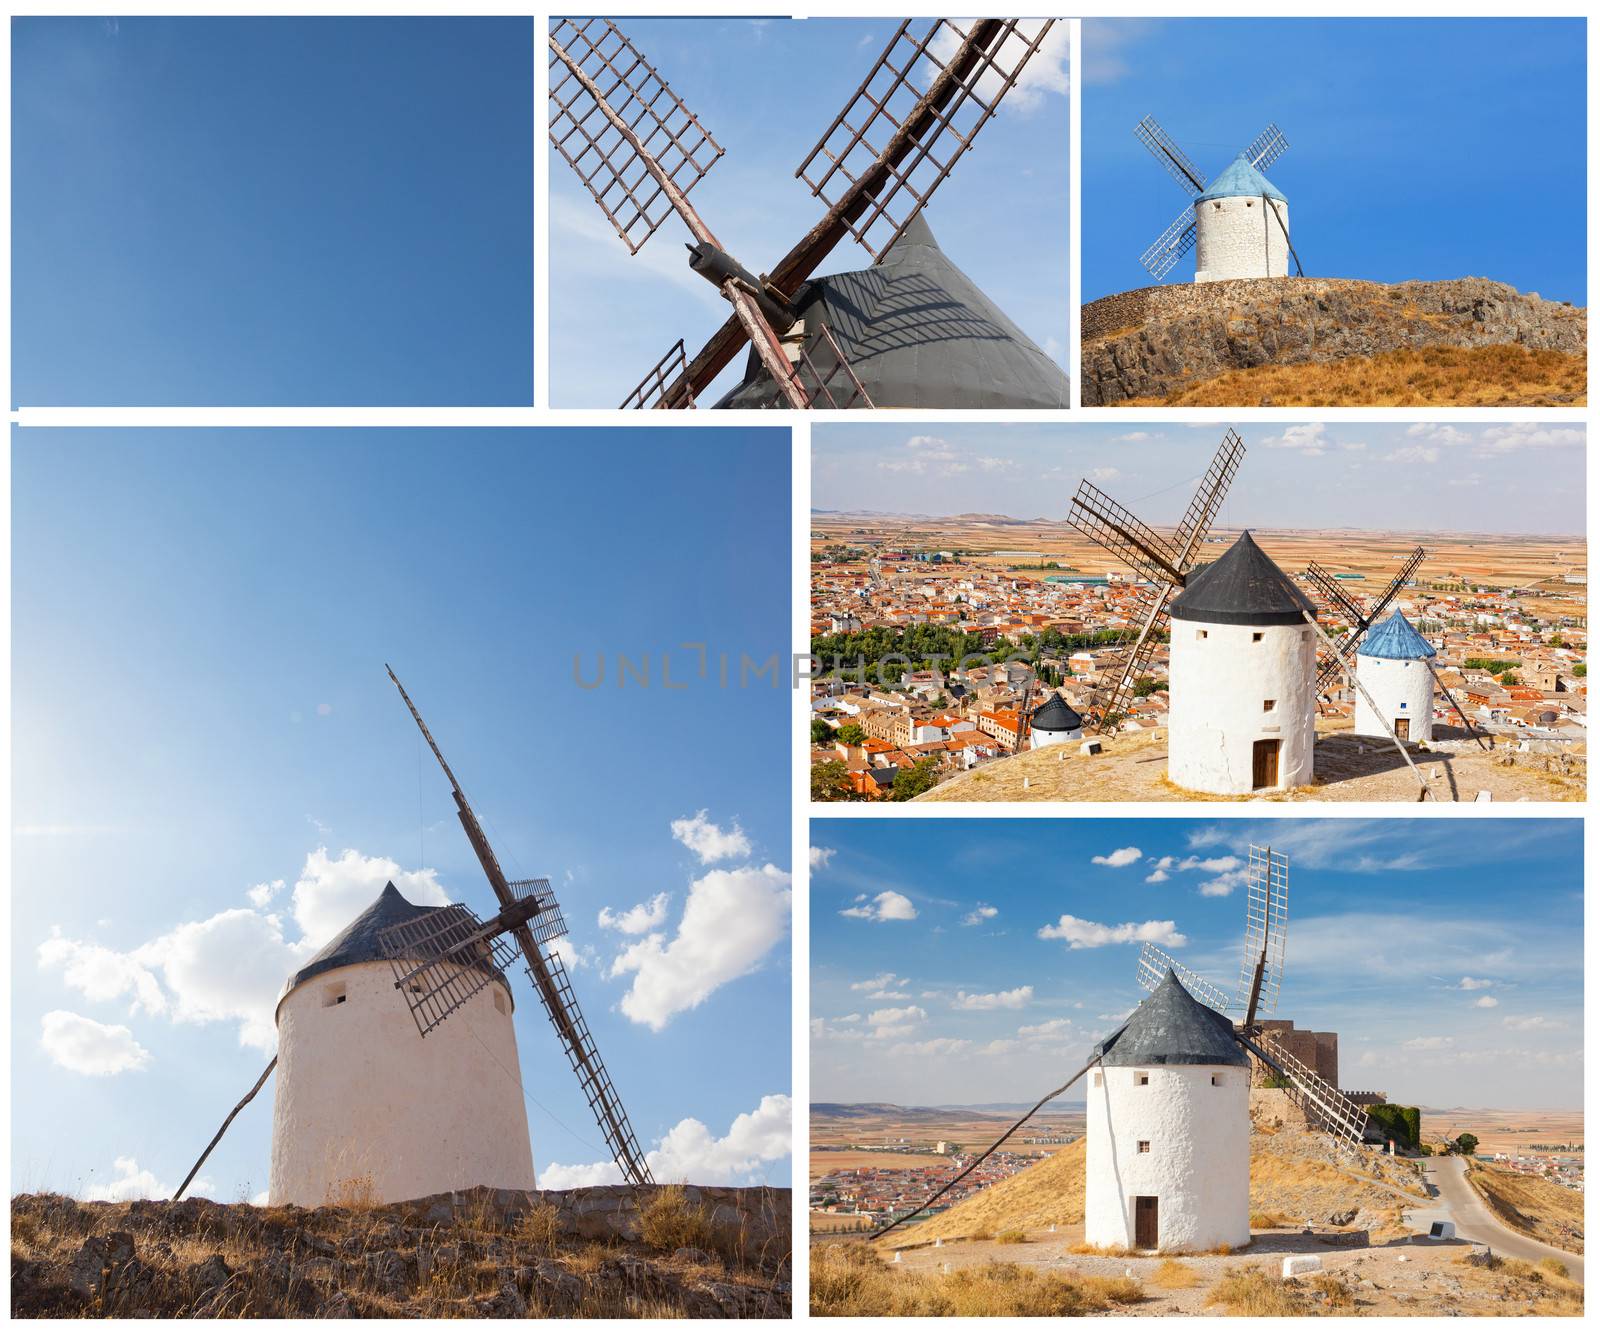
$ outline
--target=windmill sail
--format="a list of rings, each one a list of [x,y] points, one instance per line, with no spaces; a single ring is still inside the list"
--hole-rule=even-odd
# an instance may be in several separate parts
[[[1312,1123],[1354,1144],[1363,1143],[1368,1119],[1367,1112],[1293,1056],[1277,1041],[1269,1029],[1252,1038],[1241,1035],[1238,1039],[1247,1049],[1288,1083],[1291,1096]]]
[[[1205,191],[1205,180],[1199,169],[1178,146],[1168,133],[1151,117],[1146,116],[1139,121],[1134,130],[1135,135],[1162,165],[1174,180],[1191,198]]]
[[[559,956],[547,946],[566,929],[546,880],[508,881],[462,789],[416,707],[391,668],[387,670],[452,787],[458,817],[507,919],[518,919],[508,932],[521,954],[529,976],[586,1096],[605,1141],[627,1181],[636,1184],[651,1183],[651,1175],[627,1116],[593,1040]]]
[[[1355,649],[1368,630],[1388,608],[1400,591],[1413,577],[1426,556],[1426,549],[1419,545],[1408,553],[1382,593],[1365,610],[1358,606],[1338,585],[1337,581],[1313,561],[1304,576],[1349,625],[1336,643],[1331,653],[1326,654],[1318,672],[1315,688],[1319,695],[1324,693],[1343,670],[1350,652]]]
[[[1142,944],[1136,964],[1137,981],[1143,989],[1154,993],[1169,969],[1175,973],[1188,991],[1197,999],[1221,1013],[1226,1013],[1232,1003],[1222,990],[1174,959],[1156,945],[1147,941]]]
[[[1259,1015],[1275,1012],[1282,978],[1288,907],[1287,856],[1253,844],[1247,853],[1246,924],[1236,1005],[1245,1015],[1245,1026],[1252,1026]]]

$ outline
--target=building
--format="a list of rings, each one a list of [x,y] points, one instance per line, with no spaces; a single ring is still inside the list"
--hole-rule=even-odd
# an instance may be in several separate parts
[[[1196,243],[1196,283],[1236,279],[1254,279],[1287,276],[1289,255],[1288,210],[1287,197],[1241,154],[1195,199]]]
[[[1387,737],[1391,732],[1399,741],[1425,744],[1431,741],[1434,703],[1434,680],[1430,661],[1437,651],[1421,636],[1398,609],[1391,616],[1370,630],[1356,652],[1356,676],[1361,687],[1355,700],[1354,733],[1362,735]]]
[[[1220,558],[1196,572],[1169,608],[1171,620],[1169,682],[1169,778],[1183,788],[1222,795],[1241,795],[1257,790],[1281,790],[1311,782],[1315,735],[1315,652],[1312,604],[1246,532]]]
[[[289,979],[276,1011],[278,1049],[269,1190],[269,1204],[313,1208],[350,1196],[383,1204],[478,1186],[532,1190],[535,1178],[512,1015],[514,999],[499,972],[454,1013],[451,1028],[421,1036],[378,941],[380,931],[442,909],[411,904],[390,882],[376,901]]]
[[[1168,1252],[1197,1252],[1249,1243],[1250,1063],[1227,1017],[1194,1000],[1171,971],[1120,1028],[1095,1049],[1100,1063],[1090,1072],[1087,1099],[1085,1213],[1085,1241],[1092,1246]]]
[[[1083,718],[1058,694],[1053,694],[1031,714],[1029,728],[1031,749],[1082,739]]]
[[[1334,1032],[1317,1032],[1296,1028],[1292,1019],[1266,1019],[1258,1024],[1287,1054],[1335,1088],[1340,1087],[1339,1074],[1338,1034]],[[1260,1062],[1254,1062],[1254,1081],[1259,1084],[1271,1084],[1281,1076]]]

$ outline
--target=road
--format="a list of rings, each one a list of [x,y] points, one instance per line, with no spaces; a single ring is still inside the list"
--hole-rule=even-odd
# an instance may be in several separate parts
[[[1436,1203],[1408,1210],[1413,1219],[1423,1226],[1437,1215],[1454,1222],[1461,1238],[1488,1245],[1496,1254],[1535,1262],[1547,1258],[1556,1258],[1565,1264],[1570,1275],[1581,1283],[1583,1279],[1583,1257],[1545,1244],[1509,1228],[1496,1217],[1466,1180],[1466,1162],[1459,1157],[1436,1157],[1423,1161],[1424,1176],[1437,1193]]]

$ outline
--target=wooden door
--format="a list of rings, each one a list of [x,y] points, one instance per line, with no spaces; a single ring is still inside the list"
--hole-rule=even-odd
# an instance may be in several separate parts
[[[1154,1196],[1135,1196],[1135,1248],[1143,1250],[1153,1250],[1159,1247],[1158,1199]]]
[[[1402,742],[1408,741],[1409,737],[1409,718],[1397,718],[1394,724],[1395,734],[1398,740]]]
[[[1254,741],[1253,752],[1253,770],[1252,785],[1253,789],[1271,788],[1278,786],[1278,769],[1279,751],[1281,743],[1279,739],[1267,739]]]

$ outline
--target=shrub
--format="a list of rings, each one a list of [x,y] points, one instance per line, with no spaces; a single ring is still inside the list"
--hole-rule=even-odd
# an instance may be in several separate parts
[[[1247,1266],[1234,1269],[1217,1282],[1207,1294],[1206,1304],[1223,1305],[1227,1314],[1238,1316],[1295,1316],[1305,1313],[1302,1302],[1294,1290],[1259,1266]]]
[[[1415,1106],[1402,1106],[1384,1103],[1369,1107],[1368,1113],[1373,1122],[1382,1130],[1386,1137],[1391,1137],[1404,1146],[1416,1149],[1421,1143],[1420,1111]]]
[[[1013,1245],[1026,1243],[1028,1238],[1022,1230],[1007,1230],[999,1233],[995,1239],[998,1244]]]
[[[559,1234],[559,1211],[552,1203],[541,1202],[523,1216],[520,1227],[521,1236],[538,1250],[554,1250]]]
[[[663,1251],[671,1251],[684,1247],[715,1249],[717,1239],[709,1208],[703,1205],[690,1205],[683,1184],[674,1184],[661,1187],[653,1192],[641,1211],[641,1237],[648,1246]]]
[[[1193,1268],[1169,1257],[1161,1262],[1151,1278],[1155,1285],[1169,1289],[1180,1289],[1193,1287],[1201,1281],[1200,1276]]]

